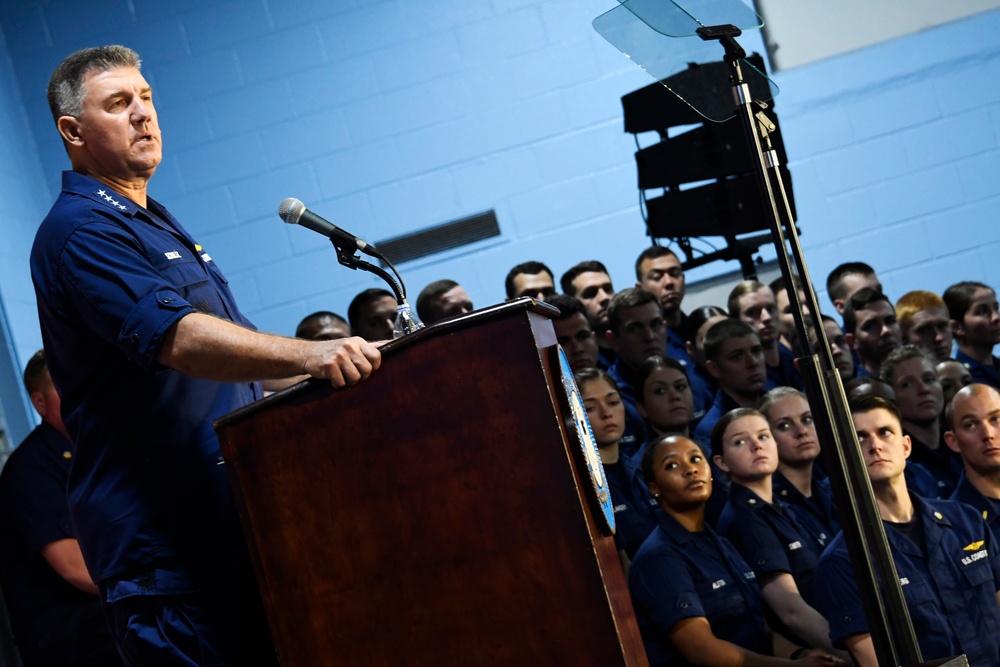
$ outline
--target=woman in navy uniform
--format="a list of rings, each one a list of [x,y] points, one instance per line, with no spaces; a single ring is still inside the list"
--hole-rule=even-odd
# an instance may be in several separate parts
[[[617,384],[607,372],[599,369],[585,369],[574,375],[590,421],[608,483],[613,505],[616,525],[615,542],[626,563],[633,557],[641,544],[656,525],[655,504],[642,481],[638,468],[630,457],[619,447],[626,429],[626,409]]]
[[[840,529],[829,483],[816,464],[820,451],[820,445],[808,400],[802,392],[792,387],[778,387],[766,394],[758,409],[767,419],[778,450],[778,468],[772,477],[773,493],[786,505],[801,527],[816,543],[820,551],[827,546]]]
[[[795,658],[800,665],[847,665],[823,650],[798,648],[770,632],[763,617],[763,604],[753,571],[725,538],[719,537],[705,521],[704,506],[711,494],[712,482],[707,459],[699,446],[687,437],[667,434],[650,443],[641,466],[650,490],[662,510],[657,527],[636,554],[629,574],[629,585],[637,619],[651,666],[736,665],[768,667],[791,664],[788,657],[775,657],[775,653]]]
[[[832,651],[826,619],[810,605],[813,576],[822,548],[800,525],[784,502],[774,496],[771,478],[778,467],[778,451],[767,420],[759,411],[740,407],[725,414],[712,431],[712,447],[715,463],[730,476],[730,498],[718,522],[718,531],[731,540],[739,552],[753,568],[768,608],[774,614],[770,619],[777,629],[807,645]]]

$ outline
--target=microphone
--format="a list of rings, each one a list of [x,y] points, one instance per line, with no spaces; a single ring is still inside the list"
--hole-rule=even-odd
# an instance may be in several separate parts
[[[302,226],[329,238],[338,247],[344,246],[348,249],[356,249],[369,255],[380,258],[381,257],[376,248],[370,245],[363,240],[343,230],[309,210],[301,201],[295,198],[287,198],[280,205],[278,211],[279,217],[288,224],[294,224]]]

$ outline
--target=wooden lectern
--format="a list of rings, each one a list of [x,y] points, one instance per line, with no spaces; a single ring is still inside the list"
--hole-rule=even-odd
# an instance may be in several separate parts
[[[612,537],[601,534],[598,514],[589,503],[573,423],[563,396],[551,318],[555,309],[525,298],[430,327],[383,347],[382,368],[356,386],[336,391],[325,382],[307,381],[217,420],[216,427],[245,527],[271,627],[283,667],[390,665],[478,666],[491,665],[648,665]]]

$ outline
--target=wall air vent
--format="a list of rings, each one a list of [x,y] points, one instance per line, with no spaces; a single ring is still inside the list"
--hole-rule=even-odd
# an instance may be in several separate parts
[[[375,244],[385,257],[395,265],[429,256],[500,235],[498,223],[494,210],[490,210],[485,212],[425,229],[409,234],[380,241]]]

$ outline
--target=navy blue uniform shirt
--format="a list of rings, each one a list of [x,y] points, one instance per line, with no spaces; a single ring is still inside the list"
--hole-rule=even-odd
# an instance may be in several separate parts
[[[49,370],[61,398],[64,421],[77,447],[68,486],[71,515],[89,569],[96,583],[153,567],[174,571],[226,571],[246,559],[246,550],[212,420],[262,396],[259,383],[229,384],[192,378],[161,366],[156,361],[165,332],[182,317],[197,310],[250,327],[237,308],[225,278],[211,258],[164,208],[150,198],[146,210],[96,180],[74,172],[63,172],[63,191],[38,230],[31,254],[31,268]]]
[[[43,422],[11,453],[0,474],[0,572],[5,600],[14,634],[25,664],[34,666],[73,667],[122,664],[114,648],[99,598],[76,588],[58,574],[41,553],[42,548],[57,541],[75,537],[68,510],[66,486],[73,455],[73,444],[53,427]]]
[[[984,364],[974,359],[960,350],[955,353],[955,359],[963,364],[970,373],[974,382],[986,384],[998,389],[1000,389],[1000,371],[997,370],[1000,365],[1000,359],[994,356],[991,364]]]
[[[637,620],[651,667],[683,667],[689,664],[667,637],[676,623],[687,618],[706,617],[716,637],[755,652],[769,655],[771,651],[769,634],[764,623],[762,598],[752,570],[727,540],[719,536],[709,527],[700,532],[690,532],[669,515],[661,511],[658,525],[636,554],[629,571],[629,587]]]
[[[767,389],[768,391],[779,386],[790,386],[800,390],[804,390],[804,384],[800,373],[795,365],[795,358],[793,353],[787,346],[778,342],[779,362],[777,366],[766,366],[767,382]]]
[[[840,530],[829,480],[818,476],[815,466],[811,484],[812,496],[807,498],[780,472],[775,472],[772,478],[772,485],[774,496],[785,504],[787,511],[791,512],[801,530],[813,539],[821,553]]]
[[[730,486],[729,500],[718,522],[719,532],[728,538],[751,566],[759,579],[775,574],[788,573],[792,575],[804,599],[811,600],[814,572],[823,547],[803,530],[783,502],[776,497],[772,503],[766,502],[746,486],[733,482]]]
[[[615,516],[616,530],[614,538],[617,547],[625,551],[629,558],[633,556],[657,524],[656,515],[661,512],[657,503],[651,496],[635,461],[624,453],[620,453],[618,462],[611,464],[603,464],[607,479]]]
[[[636,408],[636,391],[632,384],[632,370],[620,358],[616,359],[607,372],[615,381],[618,386],[619,394],[626,409],[626,416],[625,431],[619,443],[620,450],[628,456],[633,456],[646,439],[646,423]]]
[[[699,420],[711,405],[712,395],[700,375],[696,373],[696,366],[687,351],[683,332],[687,319],[685,315],[680,330],[668,326],[666,342],[666,356],[674,359],[682,365],[688,378],[694,401],[694,413],[691,421]]]
[[[954,452],[941,439],[936,450],[918,439],[904,428],[904,434],[910,435],[912,447],[907,463],[913,462],[919,464],[933,477],[935,490],[929,497],[946,499],[953,493],[963,468],[961,457],[958,453]]]
[[[713,454],[711,447],[711,434],[716,424],[727,412],[740,407],[727,393],[720,388],[716,393],[712,406],[694,428],[695,439],[702,447],[709,459]]]
[[[911,494],[915,509],[915,518],[923,527],[923,544],[917,544],[891,523],[884,522],[886,533],[923,659],[929,661],[966,654],[972,667],[994,667],[1000,663],[1000,606],[995,595],[1000,585],[1000,553],[989,529],[976,510],[961,503],[944,500],[927,500]],[[816,591],[817,607],[830,623],[830,636],[835,645],[843,647],[845,638],[869,631],[842,532],[822,555],[817,572]]]
[[[949,500],[962,502],[975,508],[981,515],[996,536],[1000,534],[1000,500],[991,498],[984,495],[972,485],[963,471],[955,490]]]

